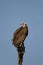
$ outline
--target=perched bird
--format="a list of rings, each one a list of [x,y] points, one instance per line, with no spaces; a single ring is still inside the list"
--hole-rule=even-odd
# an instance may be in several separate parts
[[[21,46],[20,47],[23,45],[24,41],[26,38],[28,34],[28,28],[27,24],[23,23],[19,24],[22,26],[19,28],[14,32],[12,42],[15,47]]]

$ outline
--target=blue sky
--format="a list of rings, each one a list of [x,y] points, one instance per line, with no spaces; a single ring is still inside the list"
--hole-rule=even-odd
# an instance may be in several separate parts
[[[24,58],[23,65],[43,65],[43,0],[0,0],[0,65],[17,65],[17,60],[18,56],[17,58],[17,53],[16,49],[12,44],[11,40],[13,35],[13,33],[16,29],[20,27],[20,23],[24,22],[27,23],[27,24],[29,28],[29,34],[26,40],[25,39],[25,44],[26,50],[25,48],[26,51],[24,55]]]

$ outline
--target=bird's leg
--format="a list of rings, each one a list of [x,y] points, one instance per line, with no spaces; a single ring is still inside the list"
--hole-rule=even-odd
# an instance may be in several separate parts
[[[23,43],[20,43],[20,47],[21,47]]]

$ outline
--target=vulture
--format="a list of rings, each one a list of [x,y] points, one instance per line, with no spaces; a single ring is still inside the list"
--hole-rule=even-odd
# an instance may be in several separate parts
[[[23,45],[24,41],[26,38],[28,34],[28,28],[27,24],[23,23],[22,22],[20,28],[19,28],[14,32],[13,36],[12,43],[15,47],[19,47],[20,46],[21,47]]]

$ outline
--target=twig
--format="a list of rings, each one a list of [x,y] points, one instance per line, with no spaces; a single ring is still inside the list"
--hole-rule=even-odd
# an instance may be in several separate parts
[[[24,45],[20,47],[19,46],[17,50],[18,52],[18,65],[22,65],[23,60],[23,56],[25,52],[25,48]]]

